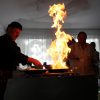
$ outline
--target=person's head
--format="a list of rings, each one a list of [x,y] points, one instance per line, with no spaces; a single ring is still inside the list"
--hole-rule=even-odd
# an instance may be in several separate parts
[[[81,44],[85,44],[86,43],[87,35],[86,33],[82,31],[83,32],[79,32],[77,38],[79,43]]]
[[[20,34],[20,33],[22,30],[22,26],[19,22],[13,21],[15,22],[10,22],[12,23],[8,24],[6,31],[7,35],[8,33],[9,35],[11,38],[11,39],[15,41]]]
[[[95,49],[96,45],[95,42],[91,42],[90,44],[93,49]]]

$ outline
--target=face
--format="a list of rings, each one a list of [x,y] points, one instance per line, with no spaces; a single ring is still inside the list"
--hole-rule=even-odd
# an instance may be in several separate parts
[[[86,42],[86,38],[88,37],[84,34],[79,34],[78,37],[78,42],[81,44],[85,44]]]
[[[17,28],[11,28],[11,27],[8,29],[8,33],[13,41],[15,41],[18,37],[20,34],[22,30],[21,30]]]

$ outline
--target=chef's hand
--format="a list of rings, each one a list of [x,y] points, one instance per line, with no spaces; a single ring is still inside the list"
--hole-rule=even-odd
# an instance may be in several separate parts
[[[40,66],[41,69],[42,67],[42,65],[40,61],[36,59],[29,57],[28,58],[28,62],[32,63],[36,66]]]

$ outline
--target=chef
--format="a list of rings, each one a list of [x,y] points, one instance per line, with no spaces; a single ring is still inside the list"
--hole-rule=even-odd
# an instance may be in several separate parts
[[[16,65],[17,67],[19,63],[22,63],[24,65],[28,63],[32,63],[36,66],[40,66],[41,69],[42,67],[42,65],[40,61],[34,58],[29,57],[21,52],[20,47],[18,47],[15,41],[19,36],[22,31],[22,26],[19,22],[13,21],[15,22],[11,22],[10,25],[9,23],[6,29],[6,33],[4,35],[0,36],[0,100],[3,100],[3,98],[7,82],[8,79],[11,78],[12,78],[12,74],[13,70],[16,70]]]
[[[78,37],[77,35],[78,42],[77,42],[71,46],[71,52],[69,56],[70,62],[71,67],[72,67],[75,72],[81,75],[94,75],[93,60],[93,53],[95,53],[91,51],[93,51],[90,45],[91,44],[86,43],[87,35],[86,33],[82,31],[83,32],[79,32]]]

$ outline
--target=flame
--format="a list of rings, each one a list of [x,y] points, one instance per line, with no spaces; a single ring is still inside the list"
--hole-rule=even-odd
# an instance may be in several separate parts
[[[56,38],[53,42],[52,40],[52,42],[49,49],[47,51],[48,53],[52,58],[54,64],[52,64],[52,69],[59,69],[68,68],[67,64],[66,66],[65,58],[67,59],[68,55],[69,54],[71,50],[68,46],[67,44],[69,40],[72,40],[72,37],[68,34],[67,34],[63,31],[61,31],[62,25],[61,23],[64,23],[64,19],[67,13],[65,10],[65,6],[64,3],[62,4],[55,4],[52,6],[50,6],[50,8],[48,12],[51,17],[53,17],[53,20],[54,24],[50,27],[55,28],[57,28],[57,30],[55,34]]]

